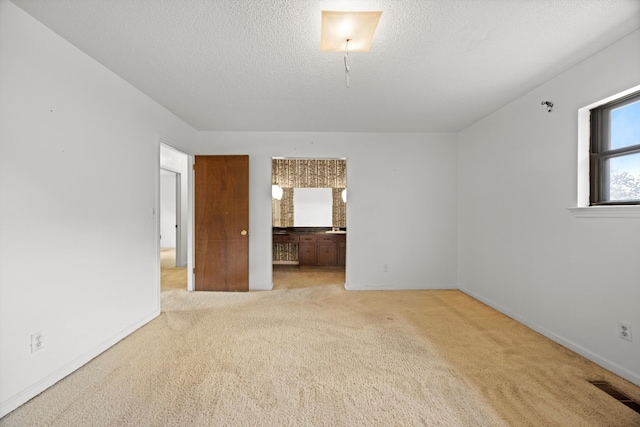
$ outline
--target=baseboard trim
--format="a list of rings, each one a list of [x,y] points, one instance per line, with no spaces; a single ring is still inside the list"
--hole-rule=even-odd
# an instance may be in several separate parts
[[[345,289],[352,291],[392,291],[415,290],[449,290],[458,289],[453,285],[428,285],[420,284],[408,285],[403,285],[401,288],[384,285],[380,286],[358,286],[360,285],[352,286],[345,282]]]
[[[557,343],[570,350],[584,357],[598,365],[635,384],[640,386],[640,375],[637,374],[625,368],[574,342],[556,334],[537,324],[529,321],[514,313],[499,304],[472,291],[463,287],[459,287],[460,291],[481,302],[524,325]]]
[[[61,367],[45,377],[0,404],[0,418],[6,415],[78,369],[135,331],[160,315],[160,310],[158,309],[147,315],[132,325],[114,335],[99,345],[86,352],[82,355]]]

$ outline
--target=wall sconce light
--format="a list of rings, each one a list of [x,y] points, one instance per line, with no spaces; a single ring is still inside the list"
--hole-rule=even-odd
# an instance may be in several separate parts
[[[281,200],[283,195],[283,188],[276,184],[272,185],[272,198],[277,200]]]
[[[341,197],[343,202],[346,203],[347,199],[347,190],[345,187],[341,193]]]
[[[548,101],[542,101],[541,104],[542,105],[546,106],[547,112],[552,112],[552,109],[554,105],[552,102]]]
[[[322,11],[322,24],[320,50],[324,52],[344,52],[344,59],[346,86],[350,88],[349,77],[350,66],[349,59],[349,52],[366,52],[370,50],[372,39],[383,11],[356,11],[352,12],[338,11]]]

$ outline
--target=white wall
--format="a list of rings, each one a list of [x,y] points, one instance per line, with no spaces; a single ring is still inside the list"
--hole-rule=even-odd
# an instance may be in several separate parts
[[[159,168],[159,133],[187,143],[195,137],[195,131],[134,88],[75,48],[8,1],[0,0],[0,236],[0,417],[77,368],[132,331],[159,314],[158,220],[156,215]],[[44,349],[30,353],[30,334],[44,330]]]
[[[161,236],[160,244],[162,248],[176,248],[177,217],[176,213],[177,203],[177,174],[163,169],[162,168],[160,178],[160,238]]]
[[[456,288],[457,233],[456,228],[456,134],[349,133],[223,132],[200,132],[199,142],[188,150],[195,154],[250,154],[250,289],[272,289],[271,216],[271,157],[346,158],[348,195],[347,210],[347,289]],[[383,272],[383,264],[389,264],[389,272]]]
[[[640,84],[640,32],[636,31],[627,37],[463,131],[459,135],[459,245],[459,288],[628,379],[640,385],[640,338],[631,343],[617,338],[617,321],[629,321],[640,332],[640,218],[577,218],[566,208],[576,206],[577,112],[579,108]],[[545,99],[556,105],[550,114],[540,104]]]

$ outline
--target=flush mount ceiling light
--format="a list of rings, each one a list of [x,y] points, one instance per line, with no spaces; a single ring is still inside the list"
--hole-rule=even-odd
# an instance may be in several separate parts
[[[322,24],[320,50],[327,52],[343,52],[348,44],[349,51],[354,52],[365,52],[370,50],[372,39],[381,16],[382,11],[358,11],[354,12],[336,11],[322,11]]]
[[[331,11],[322,11],[322,26],[320,50],[327,52],[344,52],[344,59],[346,86],[350,88],[349,73],[350,69],[349,52],[365,52],[369,51],[376,28],[382,13],[381,11],[367,11],[353,12]]]

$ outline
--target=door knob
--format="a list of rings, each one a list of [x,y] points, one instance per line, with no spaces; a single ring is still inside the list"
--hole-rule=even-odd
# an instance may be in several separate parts
[[[246,230],[242,230],[241,233],[241,235],[245,236],[247,233],[247,231]]]

